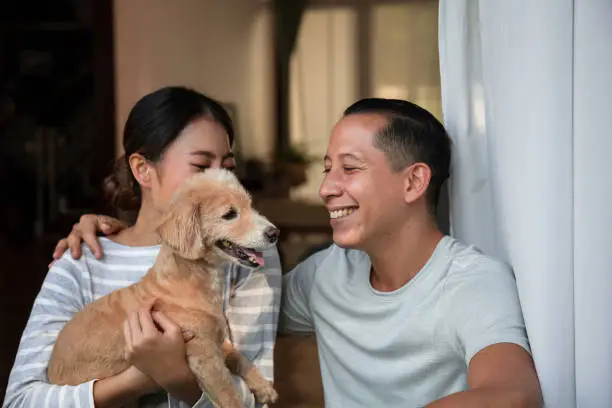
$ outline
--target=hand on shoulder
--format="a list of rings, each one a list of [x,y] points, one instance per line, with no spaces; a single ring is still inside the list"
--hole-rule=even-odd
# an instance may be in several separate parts
[[[98,233],[108,235],[119,232],[127,228],[127,225],[115,218],[103,215],[89,214],[81,216],[79,222],[73,226],[72,230],[69,235],[58,242],[53,253],[53,260],[49,265],[50,268],[54,261],[60,258],[67,249],[71,250],[72,258],[78,259],[82,256],[81,246],[83,242],[91,249],[96,258],[100,259],[102,256],[102,250],[97,237]]]

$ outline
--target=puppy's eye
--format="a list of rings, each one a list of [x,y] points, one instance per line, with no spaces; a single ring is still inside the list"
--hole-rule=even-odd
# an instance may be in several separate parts
[[[238,212],[233,208],[232,208],[222,216],[223,219],[227,221],[234,219],[238,216]]]

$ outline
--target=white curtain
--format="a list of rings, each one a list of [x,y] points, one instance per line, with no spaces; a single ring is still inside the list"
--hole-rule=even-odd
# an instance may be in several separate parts
[[[612,408],[612,207],[612,0],[440,0],[439,41],[444,121],[455,144],[455,154],[450,189],[452,234],[510,263],[514,268],[533,353],[547,407]]]

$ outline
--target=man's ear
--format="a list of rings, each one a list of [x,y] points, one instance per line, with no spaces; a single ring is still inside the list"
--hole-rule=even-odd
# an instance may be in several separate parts
[[[403,171],[404,175],[404,196],[406,203],[410,204],[416,201],[425,195],[431,179],[431,170],[429,166],[424,163],[418,162],[411,165]]]
[[[195,260],[202,257],[204,249],[204,244],[201,229],[201,218],[199,201],[180,200],[171,206],[170,210],[164,217],[157,230],[163,242],[174,250],[177,254],[186,259]]]

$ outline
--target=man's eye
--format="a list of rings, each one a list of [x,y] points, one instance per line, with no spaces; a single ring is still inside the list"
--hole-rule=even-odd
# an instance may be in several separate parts
[[[343,168],[345,172],[349,173],[353,172],[357,170],[357,168],[355,167],[344,166]]]
[[[331,169],[329,168],[325,168],[323,171],[324,175],[325,174],[329,173]]]
[[[236,209],[235,208],[231,208],[230,210],[225,213],[222,217],[224,220],[228,221],[234,219],[238,216],[238,213]]]

